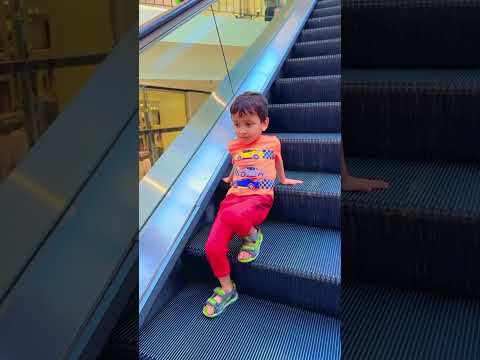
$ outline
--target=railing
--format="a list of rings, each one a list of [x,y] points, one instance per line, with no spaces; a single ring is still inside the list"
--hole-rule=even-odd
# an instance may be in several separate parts
[[[246,1],[242,0],[220,0],[212,5],[213,10],[219,13],[228,13],[240,18],[248,17],[249,18],[267,17],[270,15],[266,11],[267,7],[272,9],[280,7],[280,0],[250,0]],[[177,6],[180,3],[175,0],[140,0],[140,4],[145,5],[159,6],[168,8]]]
[[[179,4],[176,0],[139,0],[139,4],[144,5],[154,5],[167,7],[171,7],[175,6]]]

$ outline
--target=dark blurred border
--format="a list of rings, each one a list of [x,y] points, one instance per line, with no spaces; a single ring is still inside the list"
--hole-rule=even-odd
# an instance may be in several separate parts
[[[114,236],[105,237],[105,228],[110,227],[112,235],[117,229],[138,229],[138,136],[136,114],[124,114],[130,119],[118,135],[112,137],[98,156],[94,154],[95,146],[106,140],[110,121],[101,117],[116,116],[114,108],[99,109],[99,118],[83,118],[75,109],[83,109],[82,114],[95,114],[89,93],[98,84],[98,70],[107,63],[123,64],[112,78],[109,86],[103,84],[99,103],[109,104],[116,94],[125,94],[117,102],[138,104],[138,1],[67,1],[10,0],[0,3],[0,224],[1,268],[8,267],[12,272],[1,271],[0,322],[0,358],[23,359],[28,352],[35,358],[42,358],[42,346],[48,351],[48,343],[36,348],[35,342],[54,334],[75,315],[64,315],[49,319],[44,312],[44,331],[37,340],[28,338],[29,327],[25,328],[25,338],[15,337],[16,332],[21,333],[21,322],[42,318],[42,314],[34,309],[49,308],[48,297],[52,297],[52,313],[60,310],[59,303],[65,296],[55,285],[55,273],[76,274],[69,280],[71,286],[98,282],[95,270],[110,262],[106,240],[112,241],[112,251],[119,244]],[[130,239],[121,261],[87,317],[69,347],[70,356],[111,359],[138,358],[136,345],[129,347],[127,352],[112,348],[111,344],[128,315],[138,311],[138,256],[135,235],[118,233]],[[122,191],[125,206],[119,209],[99,197],[97,210],[94,199],[87,199],[99,177],[107,179],[119,168],[107,163],[121,142],[123,149],[121,184],[111,183]],[[91,213],[92,218],[83,215],[84,224],[105,220],[93,217],[102,211],[117,222],[98,224],[98,234],[86,228],[91,244],[98,235],[99,249],[106,260],[105,264],[88,256],[89,248],[84,251],[66,231],[75,229],[75,216]],[[74,304],[90,304],[94,295],[77,289],[75,302],[66,303],[65,308],[71,305],[70,314],[78,314]],[[69,176],[89,161],[93,164],[78,185],[68,184]],[[20,300],[24,294],[30,294],[31,312],[18,313],[26,308]],[[47,270],[38,271],[49,256],[56,256]],[[73,254],[67,252],[69,240],[81,250]],[[66,247],[56,252],[54,243],[63,240]],[[121,284],[115,285],[117,272],[123,272]],[[138,344],[138,332],[128,334]],[[129,59],[110,61],[120,55]],[[63,260],[59,255],[63,252],[68,253]],[[68,256],[75,256],[74,262],[68,261]],[[46,211],[53,204],[53,212]],[[36,228],[44,230],[34,234]],[[78,117],[73,125],[72,117]],[[80,159],[83,151],[86,159]]]

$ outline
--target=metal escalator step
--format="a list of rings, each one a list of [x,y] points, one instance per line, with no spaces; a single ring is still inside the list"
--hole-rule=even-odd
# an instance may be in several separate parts
[[[333,75],[341,73],[341,54],[336,55],[330,55],[310,57],[296,58],[287,59],[284,64],[283,73],[284,78],[307,76]]]
[[[333,39],[341,37],[341,26],[337,25],[339,26],[334,26],[311,29],[302,30],[299,40],[301,42],[321,40]]]
[[[348,282],[342,284],[342,359],[350,360],[362,358],[377,359],[417,359],[436,360],[459,359],[478,359],[480,352],[480,304],[478,300],[458,297],[446,297],[413,291],[378,287],[370,285]]]
[[[480,161],[480,146],[478,146],[478,135],[480,131],[480,108],[477,103],[480,93],[480,70],[458,69],[439,70],[431,69],[411,70],[405,69],[362,70],[356,69],[343,69],[342,74],[342,128],[346,153],[354,157],[371,157],[397,159],[428,160]]]
[[[329,16],[319,17],[309,19],[305,25],[305,29],[314,29],[332,26],[340,26],[341,24],[341,15],[333,15]]]
[[[478,45],[478,20],[480,16],[480,2],[476,0],[407,0],[403,1],[387,0],[345,0],[342,4],[342,16],[344,25],[342,30],[344,63],[345,67],[367,67],[376,68],[380,67],[441,68],[477,68],[480,63],[480,49]]]
[[[340,322],[334,318],[251,297],[240,292],[238,301],[229,307],[226,312],[214,320],[205,318],[201,312],[202,307],[207,297],[211,295],[212,287],[203,285],[190,285],[182,290],[146,327],[140,334],[141,341],[139,351],[142,359],[157,360],[175,359],[190,360],[203,360],[218,359],[220,353],[231,359],[244,359],[247,351],[250,360],[271,359],[284,359],[307,360],[315,359],[336,360],[340,359]],[[254,352],[251,347],[251,339],[255,339]]]
[[[269,104],[269,116],[270,120],[268,132],[308,132],[333,133],[341,131],[341,125],[340,102],[319,102],[315,103],[303,103],[281,104]]]
[[[231,242],[228,255],[230,259],[232,279],[236,282],[241,298],[243,293],[315,311],[319,311],[338,316],[340,309],[340,266],[341,262],[340,245],[340,231],[302,225],[276,222],[265,222],[261,227],[264,237],[261,251],[257,259],[249,264],[242,264],[237,262],[236,257],[240,248],[241,240],[236,234]],[[213,279],[206,257],[204,248],[212,225],[207,225],[199,230],[188,243],[182,255],[182,261],[185,271],[186,278],[192,281],[205,281],[205,279]]]
[[[328,8],[341,6],[341,1],[339,0],[321,0],[316,4],[315,8],[318,9]]]
[[[286,171],[286,175],[291,178],[304,180],[303,184],[292,186],[277,184],[275,190],[275,201],[271,213],[272,219],[309,225],[340,229],[341,223],[341,198],[340,194],[341,180],[339,174],[334,174],[314,172]]]
[[[357,159],[349,159],[347,163],[352,175],[369,178],[376,177],[391,182],[390,189],[368,193],[342,193],[342,234],[343,238],[342,255],[343,274],[348,278],[369,281],[376,281],[442,292],[480,296],[480,272],[477,267],[480,253],[480,165],[463,163],[440,163],[420,161]]]
[[[334,7],[323,8],[317,9],[312,12],[311,17],[312,18],[327,16],[336,15],[340,15],[341,13],[341,6],[332,6]]]
[[[271,102],[274,103],[295,103],[318,102],[336,102],[340,101],[340,95],[341,91],[340,86],[341,75],[330,75],[328,76],[318,76],[291,78],[281,78],[276,80],[270,90],[273,98]]]
[[[341,135],[337,133],[324,134],[318,133],[276,133],[275,135],[280,139],[282,148],[282,155],[285,168],[290,170],[311,171],[319,171],[335,173],[340,173],[340,157]]]
[[[316,41],[298,42],[294,45],[291,57],[310,57],[314,56],[335,55],[340,55],[341,51],[341,41],[340,37],[335,39],[321,40]]]

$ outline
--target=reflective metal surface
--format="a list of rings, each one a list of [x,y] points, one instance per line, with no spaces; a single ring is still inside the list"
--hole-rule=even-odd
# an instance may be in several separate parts
[[[227,163],[228,154],[225,147],[234,135],[229,112],[227,106],[219,119],[205,138],[184,169],[175,179],[167,193],[162,193],[162,181],[147,189],[152,193],[156,191],[164,197],[148,220],[148,212],[156,203],[147,203],[148,209],[144,209],[141,201],[140,225],[147,220],[140,233],[139,303],[140,327],[147,318],[152,305],[182,250],[188,234],[192,229],[192,221],[197,218],[208,200],[208,195],[217,184],[221,175],[220,171]],[[264,92],[274,79],[290,49],[302,28],[314,3],[310,0],[301,0],[294,3],[282,13],[278,14],[281,19],[271,29],[270,40],[265,36],[264,41],[269,43],[262,54],[254,59],[247,59],[240,66],[245,65],[244,71],[250,70],[238,91],[240,93],[247,90]],[[195,127],[187,127],[181,141],[175,149],[177,155],[170,158],[168,162],[173,162],[191,148],[192,138],[202,136]],[[147,175],[153,184],[157,175],[160,177],[168,171],[159,166]],[[140,188],[140,201],[146,199],[147,190]],[[256,63],[251,69],[247,64]]]
[[[135,148],[136,116],[130,116],[129,125],[123,131],[119,139],[105,157],[95,173],[78,195],[70,207],[67,215],[63,217],[2,304],[0,311],[0,357],[6,359],[59,359],[68,356],[77,338],[92,319],[105,293],[109,288],[126,256],[132,249],[136,238],[137,226],[134,216],[137,210],[137,198],[132,189],[137,182],[135,174],[131,174],[131,167],[125,167],[125,163],[135,163],[136,153],[131,150]]]
[[[2,268],[0,275],[0,297],[1,301],[47,237],[52,229],[62,217],[79,190],[84,185],[136,110],[137,106],[137,89],[131,87],[132,83],[136,83],[137,74],[129,69],[137,69],[137,59],[131,56],[131,43],[137,41],[137,33],[135,31],[126,37],[98,69],[85,86],[31,150],[29,154],[0,187],[0,214],[1,222],[0,261]]]

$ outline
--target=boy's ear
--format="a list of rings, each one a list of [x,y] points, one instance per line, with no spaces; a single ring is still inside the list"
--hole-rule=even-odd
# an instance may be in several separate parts
[[[267,118],[262,122],[262,131],[266,131],[268,127],[269,123],[269,117],[265,117]]]

